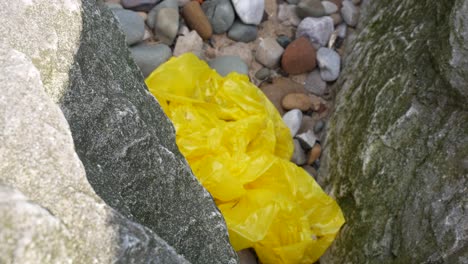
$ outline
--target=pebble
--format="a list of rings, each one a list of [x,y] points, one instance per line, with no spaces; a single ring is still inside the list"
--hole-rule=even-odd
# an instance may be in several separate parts
[[[219,56],[212,60],[208,63],[210,67],[214,69],[222,76],[227,76],[229,73],[234,72],[247,75],[248,71],[248,67],[247,66],[240,57],[236,56]]]
[[[183,54],[184,53],[191,52],[195,54],[199,57],[202,55],[203,41],[196,31],[192,30],[188,34],[184,35],[178,37],[174,50],[174,56],[179,56]]]
[[[245,249],[238,251],[237,252],[239,259],[239,263],[242,264],[257,264],[257,262],[255,254],[252,249],[246,248],[248,249]]]
[[[343,23],[344,24],[341,24],[336,28],[337,36],[344,39],[346,37],[347,31],[347,25]]]
[[[294,149],[293,154],[291,158],[291,162],[292,162],[299,166],[306,164],[307,160],[307,157],[304,150],[301,146],[301,143],[296,139],[293,140],[294,145]]]
[[[287,0],[288,3],[293,5],[297,5],[298,4],[300,0]]]
[[[179,26],[179,13],[177,9],[171,8],[162,8],[160,10],[155,23],[154,30],[155,36],[165,44],[172,45],[177,35]]]
[[[182,9],[182,15],[185,21],[189,28],[196,30],[202,39],[209,39],[212,35],[213,31],[210,23],[208,19],[197,1],[189,1]]]
[[[279,44],[284,48],[285,48],[291,43],[291,39],[289,37],[284,35],[281,35],[277,37],[276,40],[278,43]]]
[[[317,121],[318,121],[316,116],[315,115],[311,116],[307,115],[304,115],[302,121],[301,126],[298,132],[298,134],[301,134],[306,132],[310,130],[311,131],[313,131],[313,129]]]
[[[256,50],[255,59],[263,65],[269,68],[274,68],[279,65],[279,62],[284,50],[278,43],[274,38],[263,38],[265,39],[260,38],[260,40]]]
[[[334,3],[338,8],[339,11],[342,7],[342,4],[343,0],[327,0]]]
[[[293,75],[308,72],[312,70],[316,67],[316,51],[312,44],[307,37],[299,37],[288,45],[282,57],[281,61],[281,65],[284,71],[288,73]]]
[[[333,13],[335,14],[331,14],[330,17],[332,18],[334,25],[337,25],[342,23],[343,21],[342,16],[338,13]]]
[[[268,15],[268,19],[275,17],[278,11],[278,5],[277,0],[265,0],[265,13]]]
[[[361,0],[352,0],[353,4],[358,5],[361,3]]]
[[[260,87],[262,91],[273,104],[277,109],[282,116],[285,112],[281,105],[281,102],[284,97],[285,96],[290,93],[307,93],[303,86],[295,82],[288,78],[281,77],[273,79],[273,83],[264,85]]]
[[[312,166],[308,165],[304,165],[302,168],[307,172],[308,172],[308,174],[317,180],[318,174],[317,170]]]
[[[319,70],[317,69],[308,74],[307,78],[306,78],[304,87],[311,93],[316,95],[321,96],[325,95],[328,91],[326,82],[321,78]]]
[[[249,25],[245,24],[238,20],[236,20],[233,24],[228,33],[228,37],[233,40],[247,43],[248,42],[254,41],[257,37],[258,32],[257,27],[253,25]]]
[[[338,8],[336,4],[332,2],[328,1],[323,1],[321,2],[324,8],[326,14],[329,15],[337,12],[338,10]]]
[[[312,106],[311,98],[307,95],[302,93],[290,93],[285,96],[282,100],[282,106],[285,110],[300,109],[301,111],[305,111],[309,110]]]
[[[111,9],[115,16],[119,22],[120,26],[124,33],[126,37],[126,42],[129,46],[142,41],[144,36],[145,26],[143,18],[136,12],[124,9]]]
[[[307,163],[309,165],[313,164],[320,156],[321,154],[321,145],[319,144],[315,144],[312,149],[311,149],[309,153],[309,157]]]
[[[293,138],[297,133],[301,125],[303,115],[300,109],[294,109],[287,112],[283,115],[283,120],[289,129]]]
[[[264,5],[264,0],[232,0],[233,5],[236,12],[239,18],[246,24],[250,24],[259,25],[262,20],[265,6]]]
[[[208,1],[203,1],[202,8],[208,19],[212,27],[215,34],[221,34],[226,32],[232,25],[235,19],[235,12],[232,5],[230,0],[212,0]]]
[[[297,5],[296,11],[298,15],[300,18],[311,17],[321,17],[326,15],[325,9],[320,0],[301,0]]]
[[[338,53],[331,49],[327,48],[320,48],[317,53],[317,60],[320,71],[321,78],[325,81],[329,82],[334,81],[339,77],[340,69],[340,57]]]
[[[262,68],[256,72],[255,77],[256,78],[259,80],[264,80],[271,76],[269,75],[271,74],[269,69],[265,67]]]
[[[105,4],[108,8],[112,10],[113,9],[123,9],[122,5],[121,5],[118,3],[109,2],[105,2]]]
[[[169,59],[172,55],[171,49],[167,45],[163,44],[141,44],[134,46],[129,49],[134,60],[141,70],[145,78],[160,65]]]
[[[301,19],[297,16],[296,9],[296,5],[280,4],[278,8],[278,19],[283,25],[288,26],[298,26],[301,21]]]
[[[323,108],[324,104],[322,104],[322,101],[323,99],[315,95],[311,94],[309,94],[310,99],[312,104],[312,107],[311,107],[313,111],[318,112],[323,109],[320,108]]]
[[[239,56],[247,65],[251,65],[251,64],[253,60],[252,50],[250,45],[242,42],[236,42],[228,46],[224,47],[219,51],[218,55],[228,55]]]
[[[326,46],[330,38],[330,37],[334,30],[334,26],[332,18],[328,16],[318,18],[308,17],[301,21],[297,29],[296,34],[296,38],[303,36],[307,36],[317,50],[321,46]]]
[[[305,132],[297,135],[296,136],[296,137],[300,142],[304,149],[308,150],[313,148],[316,143],[317,139],[317,137],[314,133],[313,131],[309,130]]]
[[[143,11],[147,12],[151,10],[160,0],[122,0],[121,3],[124,8],[129,9],[136,11]]]
[[[318,120],[314,127],[314,133],[318,133],[317,134],[321,132],[325,126],[325,122],[323,120],[319,120],[319,122]]]
[[[357,7],[350,1],[346,0],[347,1],[343,1],[343,6],[341,10],[341,14],[343,18],[343,19],[349,26],[354,27],[357,25],[359,15],[359,11]]]
[[[152,29],[154,28],[156,23],[159,12],[162,8],[173,8],[176,10],[178,10],[178,5],[176,0],[164,0],[155,6],[148,14],[146,24]]]

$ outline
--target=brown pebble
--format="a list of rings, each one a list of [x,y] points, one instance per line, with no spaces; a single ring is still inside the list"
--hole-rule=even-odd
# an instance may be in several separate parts
[[[320,157],[321,153],[321,145],[317,143],[316,143],[312,149],[310,150],[309,155],[308,161],[307,164],[310,165],[312,164]]]
[[[335,14],[331,14],[330,16],[332,19],[335,26],[342,23],[343,21],[342,16],[338,13],[333,13]]]
[[[309,110],[312,106],[312,102],[310,97],[308,95],[301,93],[290,93],[285,96],[282,100],[282,106],[285,110],[300,109],[301,111],[305,111]]]
[[[281,63],[283,70],[290,74],[299,74],[311,71],[316,67],[316,51],[309,39],[306,37],[300,37],[289,44],[286,48],[282,56]]]
[[[212,35],[213,31],[210,23],[208,19],[197,1],[191,1],[185,4],[181,12],[183,17],[189,28],[195,30],[205,40],[209,39]]]
[[[323,100],[319,97],[315,95],[311,94],[309,96],[310,98],[312,110],[317,112],[320,108],[322,101]]]

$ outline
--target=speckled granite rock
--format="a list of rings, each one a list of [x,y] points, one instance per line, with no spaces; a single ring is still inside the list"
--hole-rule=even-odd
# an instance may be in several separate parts
[[[104,202],[121,214],[123,219],[131,219],[139,228],[121,225],[118,218],[116,225],[140,235],[135,241],[143,244],[135,245],[137,253],[122,250],[121,254],[140,254],[140,261],[154,261],[148,252],[158,251],[157,244],[141,230],[151,230],[162,238],[191,263],[237,263],[237,257],[229,243],[226,227],[222,217],[209,194],[195,178],[175,143],[174,129],[154,98],[146,89],[142,75],[135,64],[126,46],[124,36],[111,12],[102,3],[91,0],[79,1],[67,1],[55,0],[33,2],[38,6],[27,6],[22,2],[0,4],[0,34],[8,37],[7,44],[25,54],[39,71],[41,79],[47,93],[60,107],[69,123],[76,151],[84,166],[89,183]],[[102,247],[89,248],[89,256],[98,255]],[[7,34],[13,24],[21,34]],[[102,251],[115,250],[114,246],[108,244]],[[82,234],[100,237],[98,231]],[[64,18],[67,22],[59,23],[53,17]],[[84,263],[108,263],[113,261],[90,261]],[[110,225],[114,219],[106,218]],[[27,197],[32,195],[21,190]],[[54,8],[60,4],[65,8]],[[132,261],[123,259],[124,264]],[[134,239],[128,236],[127,242]],[[77,196],[81,193],[78,187]],[[43,12],[35,13],[39,9]],[[86,220],[91,223],[96,221]]]
[[[468,234],[467,187],[468,155],[468,76],[468,2],[460,0],[447,1],[417,0],[403,1],[364,1],[361,7],[362,28],[358,28],[353,46],[349,47],[350,53],[345,60],[344,70],[339,79],[335,113],[330,121],[320,173],[327,180],[327,189],[335,196],[345,215],[347,223],[326,255],[319,260],[321,264],[342,263],[344,259],[348,263],[467,263]]]

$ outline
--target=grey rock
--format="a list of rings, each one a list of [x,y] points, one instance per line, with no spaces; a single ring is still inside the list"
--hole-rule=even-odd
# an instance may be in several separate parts
[[[347,33],[347,25],[344,23],[341,24],[337,26],[335,31],[336,31],[338,37],[339,37],[343,39],[346,37]]]
[[[320,0],[300,0],[300,1],[297,5],[296,11],[298,16],[301,18],[310,17],[321,17],[326,15],[325,9]]]
[[[2,242],[0,249],[0,263],[57,263],[78,262],[82,263],[139,262],[145,259],[167,263],[189,263],[164,241],[150,230],[118,213],[97,196],[87,181],[84,168],[75,151],[69,126],[60,109],[45,92],[41,79],[41,74],[27,55],[14,49],[13,46],[18,47],[13,37],[8,44],[0,42],[0,79],[2,94],[0,98],[0,125],[3,129],[0,133],[1,146],[0,151],[0,215],[0,238]],[[58,9],[47,7],[48,1],[34,3],[38,13],[48,16],[23,18],[30,20],[62,19],[75,17],[77,10],[70,10],[70,6],[63,5]],[[13,17],[29,4],[2,6],[0,31],[2,34],[21,19]],[[47,22],[39,25],[47,27]]]
[[[338,53],[331,49],[327,48],[320,48],[317,52],[317,62],[320,69],[320,75],[322,80],[330,82],[335,80],[339,77],[340,71],[340,57]]]
[[[106,6],[110,9],[123,9],[123,6],[121,4],[109,2],[105,2]]]
[[[269,69],[265,67],[262,68],[256,72],[255,77],[256,78],[259,80],[264,80],[271,76],[270,75],[271,73]]]
[[[166,262],[158,257],[170,253],[156,234],[192,263],[236,263],[237,256],[231,246],[223,219],[209,194],[195,178],[175,143],[174,128],[144,84],[143,77],[130,55],[123,35],[114,17],[101,1],[86,0],[82,1],[67,1],[63,8],[52,7],[50,1],[41,1],[28,12],[21,12],[26,8],[20,5],[0,4],[0,34],[8,37],[6,44],[25,54],[39,71],[46,92],[54,102],[58,103],[68,122],[76,151],[86,172],[86,178],[98,196],[92,196],[85,187],[85,179],[76,185],[67,182],[80,176],[73,168],[65,162],[64,171],[42,174],[51,176],[50,181],[41,181],[42,186],[30,185],[30,192],[23,188],[17,188],[31,199],[35,199],[37,190],[46,187],[49,204],[61,204],[60,209],[54,209],[55,215],[70,212],[71,208],[80,208],[98,198],[97,205],[88,209],[86,214],[79,210],[70,215],[76,218],[74,223],[68,216],[66,225],[72,227],[76,223],[88,229],[75,229],[76,236],[72,240],[83,245],[83,249],[72,247],[79,253],[83,252],[79,262],[89,263],[132,262]],[[28,146],[40,138],[53,141],[53,146],[62,149],[55,134],[42,134],[41,131],[65,130],[61,128],[54,129],[53,123],[49,121],[33,132],[20,127],[18,135],[38,135]],[[48,156],[49,151],[41,147],[29,149],[42,152],[46,165],[57,159],[61,162],[77,160],[75,156],[61,152],[65,159]],[[38,106],[28,109],[27,113],[34,121],[39,118],[29,112],[49,113]],[[74,193],[58,196],[61,189],[53,187],[60,182]],[[110,251],[116,254],[113,259],[92,260],[98,256],[103,256]],[[13,26],[26,34],[8,34]],[[24,97],[32,92],[28,91],[19,95],[22,102],[31,103]],[[96,238],[114,242],[97,244]],[[30,164],[31,155],[26,155],[28,162],[22,160],[20,164]],[[115,225],[116,232],[106,229],[106,225]],[[16,66],[23,72],[28,73],[25,67]],[[25,151],[25,146],[11,149]],[[116,210],[111,215],[108,206]],[[36,30],[31,30],[31,25],[37,25]],[[57,45],[50,45],[55,38]],[[14,177],[18,173],[8,173]]]
[[[318,138],[317,137],[314,133],[313,131],[309,130],[305,132],[297,135],[296,136],[296,137],[300,142],[302,145],[304,149],[308,150],[310,149],[315,145]]]
[[[244,24],[252,24],[257,25],[261,22],[263,15],[265,7],[264,0],[231,0],[231,1],[238,16]]]
[[[143,40],[144,34],[144,21],[142,17],[133,11],[122,9],[111,9],[118,21],[121,28],[125,34],[126,40],[127,45],[132,45],[139,42]]]
[[[221,34],[227,31],[232,25],[234,21],[235,17],[235,12],[230,0],[210,0],[202,2],[202,8],[208,19],[212,27],[215,34]]]
[[[278,19],[283,25],[288,26],[295,26],[297,27],[301,21],[296,12],[296,6],[294,5],[281,4],[279,5],[278,6],[278,16],[277,14]]]
[[[319,133],[322,131],[325,126],[325,122],[323,120],[319,120],[319,122],[318,120],[314,127],[314,133],[318,134]]]
[[[467,187],[467,168],[463,165],[468,155],[468,116],[467,112],[468,90],[468,51],[467,46],[468,26],[468,2],[459,0],[453,1],[428,1],[411,0],[403,2],[393,1],[362,1],[360,23],[337,85],[336,109],[329,122],[319,175],[325,179],[326,189],[336,198],[344,213],[347,223],[325,255],[320,260],[321,264],[342,263],[344,258],[348,263],[466,263],[468,214]],[[393,51],[387,47],[397,45]],[[407,41],[400,44],[396,39]]]
[[[235,21],[232,26],[229,30],[228,35],[229,38],[235,41],[248,43],[249,42],[254,41],[257,37],[257,35],[258,31],[256,26],[254,25],[249,25],[245,24],[240,21]]]
[[[160,0],[122,0],[120,1],[122,5],[124,8],[129,9],[137,11],[142,11],[146,12],[151,10]]]
[[[297,133],[301,125],[302,120],[303,116],[302,112],[298,109],[294,109],[285,113],[282,118],[285,123],[289,129],[291,133],[291,136],[294,137]]]
[[[335,13],[338,11],[338,8],[336,4],[332,2],[328,1],[322,1],[321,4],[323,5],[325,13],[328,15]]]
[[[328,93],[327,84],[322,78],[320,75],[320,71],[316,69],[307,75],[304,86],[306,89],[308,91],[315,95],[322,96]]]
[[[274,38],[267,37],[269,38],[261,38],[257,47],[255,55],[256,60],[265,66],[269,68],[274,68],[278,66],[282,55],[284,50],[277,42]]]
[[[298,4],[300,0],[287,0],[288,3],[294,5]]]
[[[131,47],[130,50],[131,54],[136,63],[142,72],[145,79],[152,72],[160,65],[169,59],[172,55],[172,51],[167,45],[163,44],[141,44]]]
[[[345,0],[344,2],[343,0],[343,6],[341,9],[341,14],[343,18],[344,21],[350,26],[354,27],[357,25],[359,17],[359,11],[355,5],[350,1],[349,0]]]
[[[248,74],[248,68],[247,66],[241,58],[237,56],[219,56],[209,62],[209,66],[217,71],[220,75],[225,76],[232,72],[236,72],[242,74]]]
[[[177,35],[178,30],[179,26],[179,13],[177,9],[171,8],[161,8],[157,16],[156,21],[154,25],[154,30],[155,36],[165,44],[172,45]]]
[[[292,162],[299,166],[306,164],[307,160],[306,153],[305,155],[305,151],[302,147],[301,144],[298,139],[295,139],[293,140],[294,144],[294,149],[293,154],[291,158],[291,162]]]
[[[157,4],[153,9],[152,8],[148,14],[146,24],[152,29],[155,27],[159,12],[162,8],[172,8],[178,11],[178,4],[177,0],[165,0]]]
[[[326,46],[330,38],[330,37],[334,30],[334,26],[333,19],[328,16],[323,17],[319,18],[308,17],[301,21],[301,22],[298,26],[296,33],[296,38],[299,38],[301,36],[307,36],[317,49],[322,46]]]
[[[284,35],[281,35],[277,37],[276,40],[284,49],[290,44],[292,40],[288,37]]]
[[[174,56],[178,56],[183,54],[184,53],[191,52],[200,57],[202,56],[203,41],[202,39],[195,30],[191,31],[185,35],[177,37],[177,41],[174,50]]]

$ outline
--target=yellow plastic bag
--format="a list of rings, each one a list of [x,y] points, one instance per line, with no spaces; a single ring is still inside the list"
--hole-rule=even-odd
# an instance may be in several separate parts
[[[227,223],[231,242],[235,250],[239,250],[250,247],[254,248],[262,263],[313,263],[320,257],[331,243],[344,222],[344,218],[339,207],[333,199],[326,195],[309,174],[289,161],[293,151],[293,144],[289,130],[283,122],[278,112],[259,89],[249,82],[247,76],[233,73],[225,77],[219,75],[205,63],[192,54],[186,54],[177,58],[173,58],[156,69],[146,80],[147,85],[175,126],[177,145],[188,161],[195,175],[214,198]]]

